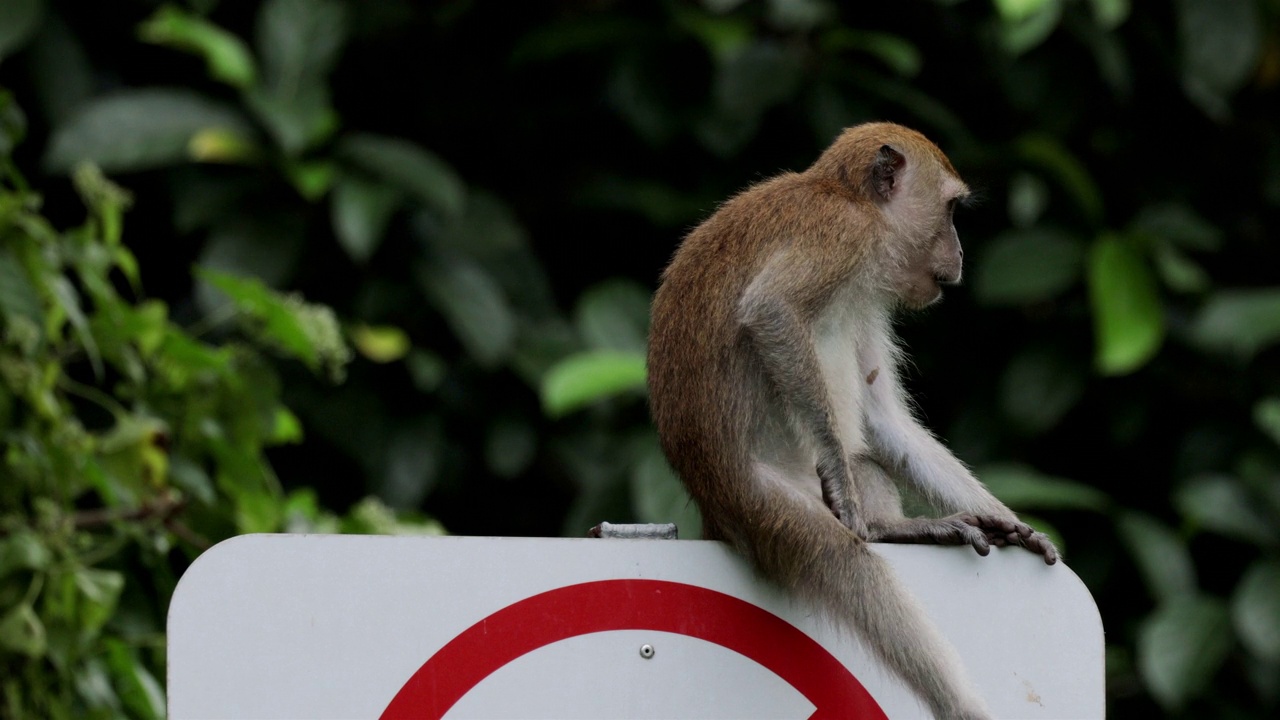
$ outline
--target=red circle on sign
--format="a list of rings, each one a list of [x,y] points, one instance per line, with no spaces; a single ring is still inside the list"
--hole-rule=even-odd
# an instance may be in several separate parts
[[[676,633],[708,641],[744,655],[778,675],[808,699],[816,708],[810,720],[825,718],[862,718],[866,720],[888,720],[884,712],[849,670],[817,642],[780,617],[733,596],[696,586],[674,582],[636,579],[595,581],[551,590],[514,603],[494,613],[459,634],[425,662],[402,687],[381,715],[382,720],[438,719],[480,681],[513,660],[548,644],[590,633],[621,630],[647,630]]]

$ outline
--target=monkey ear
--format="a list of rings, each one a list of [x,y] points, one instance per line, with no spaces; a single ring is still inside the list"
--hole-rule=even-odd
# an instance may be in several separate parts
[[[895,188],[898,171],[905,165],[905,156],[887,144],[880,147],[870,170],[870,184],[876,195],[886,201],[890,199]]]

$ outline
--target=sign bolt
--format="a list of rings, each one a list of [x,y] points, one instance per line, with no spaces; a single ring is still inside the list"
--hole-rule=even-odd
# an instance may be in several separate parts
[[[640,654],[642,658],[649,659],[653,657],[655,653],[654,647],[649,644],[645,644],[640,647]]]

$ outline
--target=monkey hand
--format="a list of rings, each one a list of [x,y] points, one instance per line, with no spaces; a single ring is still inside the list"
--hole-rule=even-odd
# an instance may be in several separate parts
[[[1028,525],[1014,518],[992,515],[961,515],[964,521],[984,533],[990,545],[1001,547],[1012,545],[1019,546],[1042,556],[1046,564],[1055,564],[1058,558],[1057,550],[1047,535],[1036,531]],[[987,554],[979,550],[980,554]]]
[[[974,516],[955,515],[941,518],[915,518],[901,519],[883,524],[877,524],[871,527],[866,537],[871,542],[906,543],[948,545],[971,545],[978,554],[985,556],[989,554],[991,543],[987,532],[972,521]]]

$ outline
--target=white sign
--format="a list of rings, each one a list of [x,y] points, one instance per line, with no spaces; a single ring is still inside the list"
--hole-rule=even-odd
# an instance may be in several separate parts
[[[721,544],[707,541],[283,535],[249,535],[226,540],[200,556],[180,581],[169,610],[168,691],[170,718],[548,718],[928,718],[928,712],[900,682],[869,657],[854,638],[835,630],[796,601],[756,579],[741,558]],[[1061,563],[1051,567],[1021,549],[1002,549],[983,559],[967,548],[876,545],[958,651],[979,691],[999,718],[1100,718],[1104,715],[1103,636],[1097,608],[1080,579]]]

